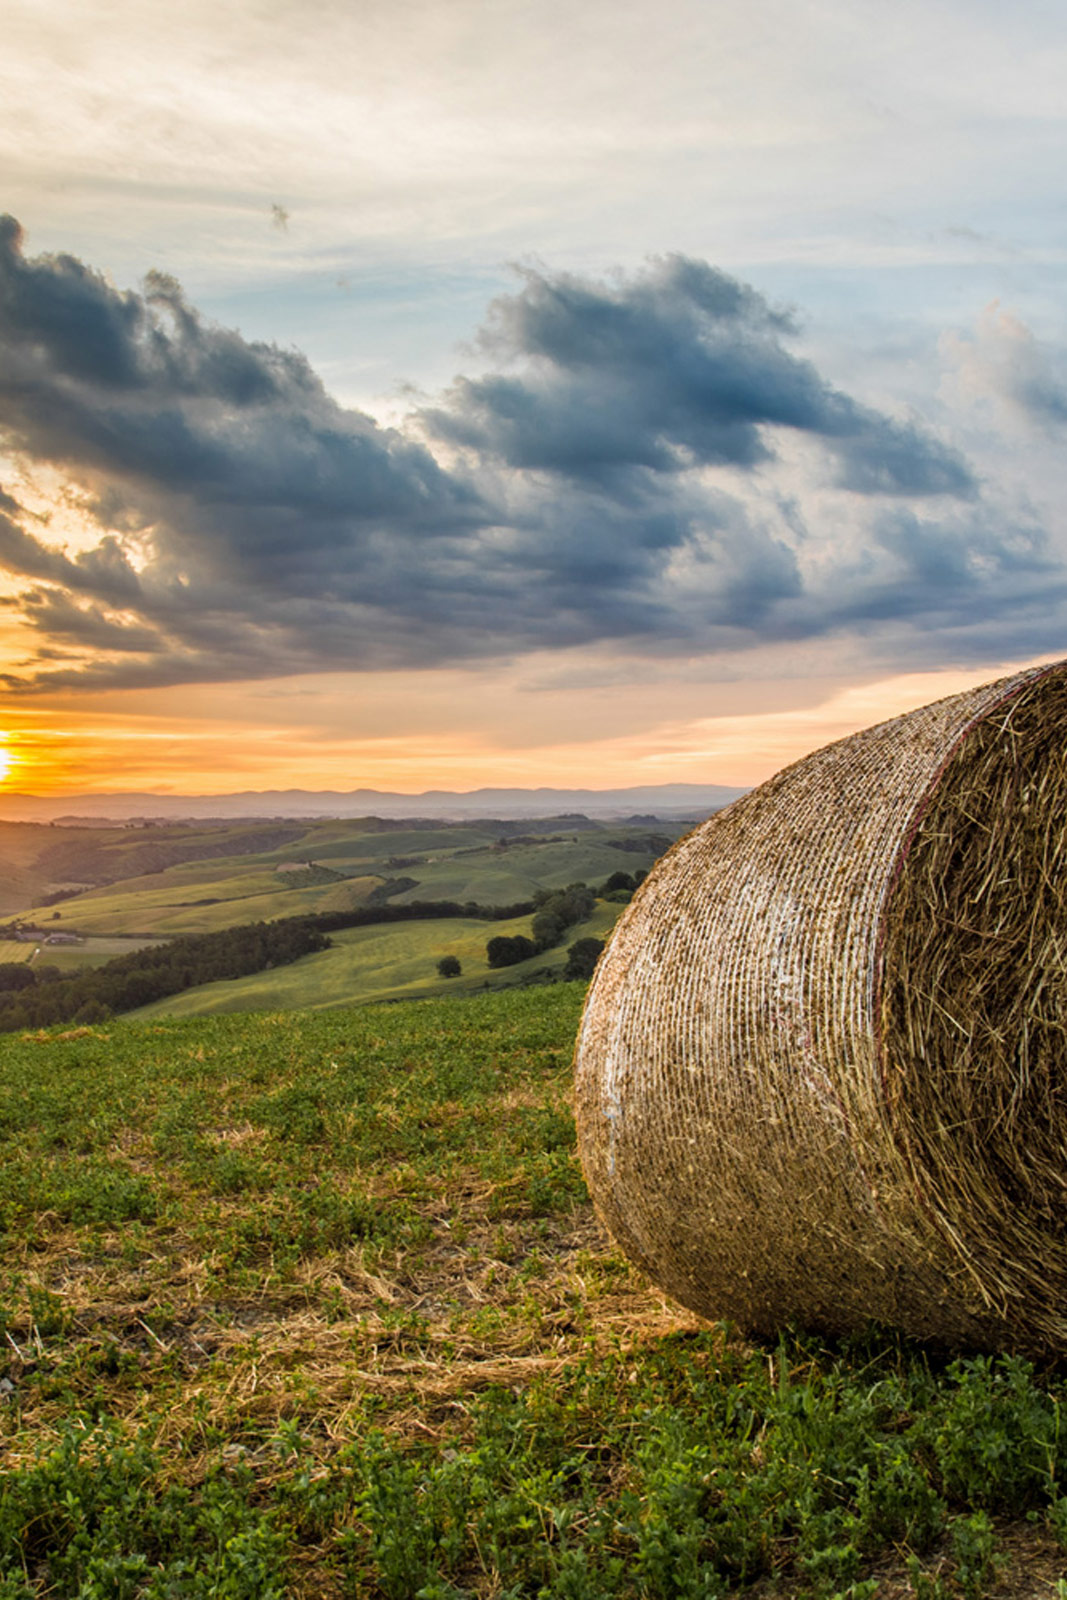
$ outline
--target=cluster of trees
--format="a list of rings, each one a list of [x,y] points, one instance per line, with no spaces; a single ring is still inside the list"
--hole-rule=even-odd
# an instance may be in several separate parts
[[[241,977],[275,966],[288,964],[303,956],[330,947],[327,935],[304,918],[270,923],[248,924],[208,934],[183,936],[122,955],[100,967],[65,976],[53,968],[36,970],[23,964],[14,969],[30,978],[10,979],[6,987],[0,987],[0,1032],[67,1022],[100,1022],[116,1012],[128,1011],[204,983]]]
[[[18,991],[34,986],[39,980],[39,974],[23,961],[22,963],[0,963],[0,995]],[[49,973],[55,973],[57,969],[49,968]]]
[[[648,873],[641,869],[631,874],[620,870],[611,874],[598,891],[599,897],[615,902],[626,903]]]
[[[512,846],[522,846],[578,842],[576,835],[572,834],[565,835],[557,833],[549,835],[528,833],[524,834],[519,833],[511,835],[504,835],[497,839],[493,849],[498,850],[506,850]],[[474,851],[460,853],[477,853]]]
[[[493,968],[502,968],[523,962],[560,943],[566,930],[586,920],[592,913],[597,898],[626,902],[648,874],[640,869],[632,873],[617,871],[612,873],[598,889],[594,890],[581,883],[572,884],[562,891],[542,891],[535,898],[531,935],[495,936],[488,941],[486,949],[488,965]],[[568,980],[586,980],[591,978],[605,942],[594,937],[584,937],[569,945],[563,977]],[[438,970],[444,975],[443,962],[453,957],[439,963]]]
[[[592,976],[598,960],[605,946],[605,942],[594,937],[586,937],[573,942],[568,948],[568,957],[562,976],[567,980],[588,980]]]
[[[659,858],[670,846],[672,842],[671,836],[656,832],[649,832],[645,834],[630,834],[605,841],[611,848],[627,853],[646,854]]]
[[[594,937],[585,937],[570,944],[562,976],[567,980],[590,979],[606,942]],[[514,965],[539,953],[541,949],[529,938],[522,935],[496,937],[487,946],[488,965],[496,968]],[[441,975],[458,975],[459,962],[453,957],[446,957],[437,965],[440,973],[444,962],[450,960],[456,963],[457,972]]]
[[[487,962],[490,968],[502,968],[515,965],[530,958],[538,953],[538,947],[533,940],[524,935],[502,936],[491,937],[486,946]]]
[[[531,926],[532,935],[538,950],[551,948],[559,943],[567,929],[584,921],[593,913],[596,901],[596,892],[579,881],[557,892],[541,892],[535,896],[535,912]]]
[[[567,929],[586,920],[595,908],[596,892],[582,883],[574,883],[559,891],[540,891],[535,898],[531,935],[496,936],[488,941],[486,951],[488,965],[492,968],[501,968],[517,964],[559,944]]]

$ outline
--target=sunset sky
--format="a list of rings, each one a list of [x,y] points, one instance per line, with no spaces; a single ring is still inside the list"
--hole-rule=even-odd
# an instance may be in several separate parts
[[[136,0],[7,0],[0,77],[0,520],[0,758],[6,787],[42,793],[144,789],[203,794],[237,789],[752,783],[827,739],[1023,664],[1067,655],[1067,519],[1064,515],[1067,11],[1045,0],[692,0],[402,0],[251,0],[161,8]]]

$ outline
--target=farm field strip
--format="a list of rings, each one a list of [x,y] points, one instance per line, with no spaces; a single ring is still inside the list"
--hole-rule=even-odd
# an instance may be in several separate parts
[[[308,838],[308,853],[325,862],[348,853],[368,861],[377,861],[394,856],[421,856],[477,846],[491,846],[495,841],[495,835],[474,825],[456,825],[434,829],[400,829],[378,832],[359,832],[350,828],[339,837]]]
[[[123,936],[98,936],[88,935],[80,945],[49,945],[45,940],[36,946],[18,946],[23,949],[38,950],[34,964],[55,967],[65,974],[77,972],[86,967],[100,966],[114,958],[163,941],[152,938]]]
[[[61,921],[81,931],[116,936],[125,931],[157,935],[208,932],[240,923],[299,915],[305,912],[345,909],[363,902],[380,878],[355,878],[308,888],[288,887],[275,875],[265,880],[226,880],[221,884],[203,884],[223,893],[197,896],[194,886],[157,886],[147,890],[126,885],[98,891],[63,903]],[[30,915],[46,923],[53,913],[45,908]]]

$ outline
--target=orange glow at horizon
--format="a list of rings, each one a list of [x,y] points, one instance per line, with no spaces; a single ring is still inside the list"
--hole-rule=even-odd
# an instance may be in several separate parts
[[[364,788],[414,794],[437,788],[462,792],[484,787],[609,789],[680,783],[742,785],[757,784],[810,749],[1011,669],[904,674],[848,687],[840,683],[804,704],[783,709],[780,690],[768,682],[763,703],[706,714],[708,693],[663,693],[642,704],[640,717],[632,685],[566,700],[585,709],[566,729],[542,713],[538,724],[529,693],[500,686],[493,721],[487,720],[488,696],[461,695],[445,682],[427,717],[426,690],[390,702],[384,726],[401,729],[420,703],[423,721],[404,731],[351,727],[341,691],[313,696],[233,687],[224,709],[214,696],[202,706],[189,697],[124,696],[86,706],[9,703],[0,737],[0,782],[4,791],[53,797],[124,792],[200,795],[284,789],[349,791]],[[563,697],[547,694],[550,708],[563,706]]]

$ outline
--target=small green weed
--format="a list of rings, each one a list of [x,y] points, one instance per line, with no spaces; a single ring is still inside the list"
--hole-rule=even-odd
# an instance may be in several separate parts
[[[1001,1562],[996,1553],[993,1525],[987,1513],[980,1510],[967,1517],[958,1518],[951,1527],[951,1548],[956,1565],[955,1578],[965,1600],[982,1600]]]

